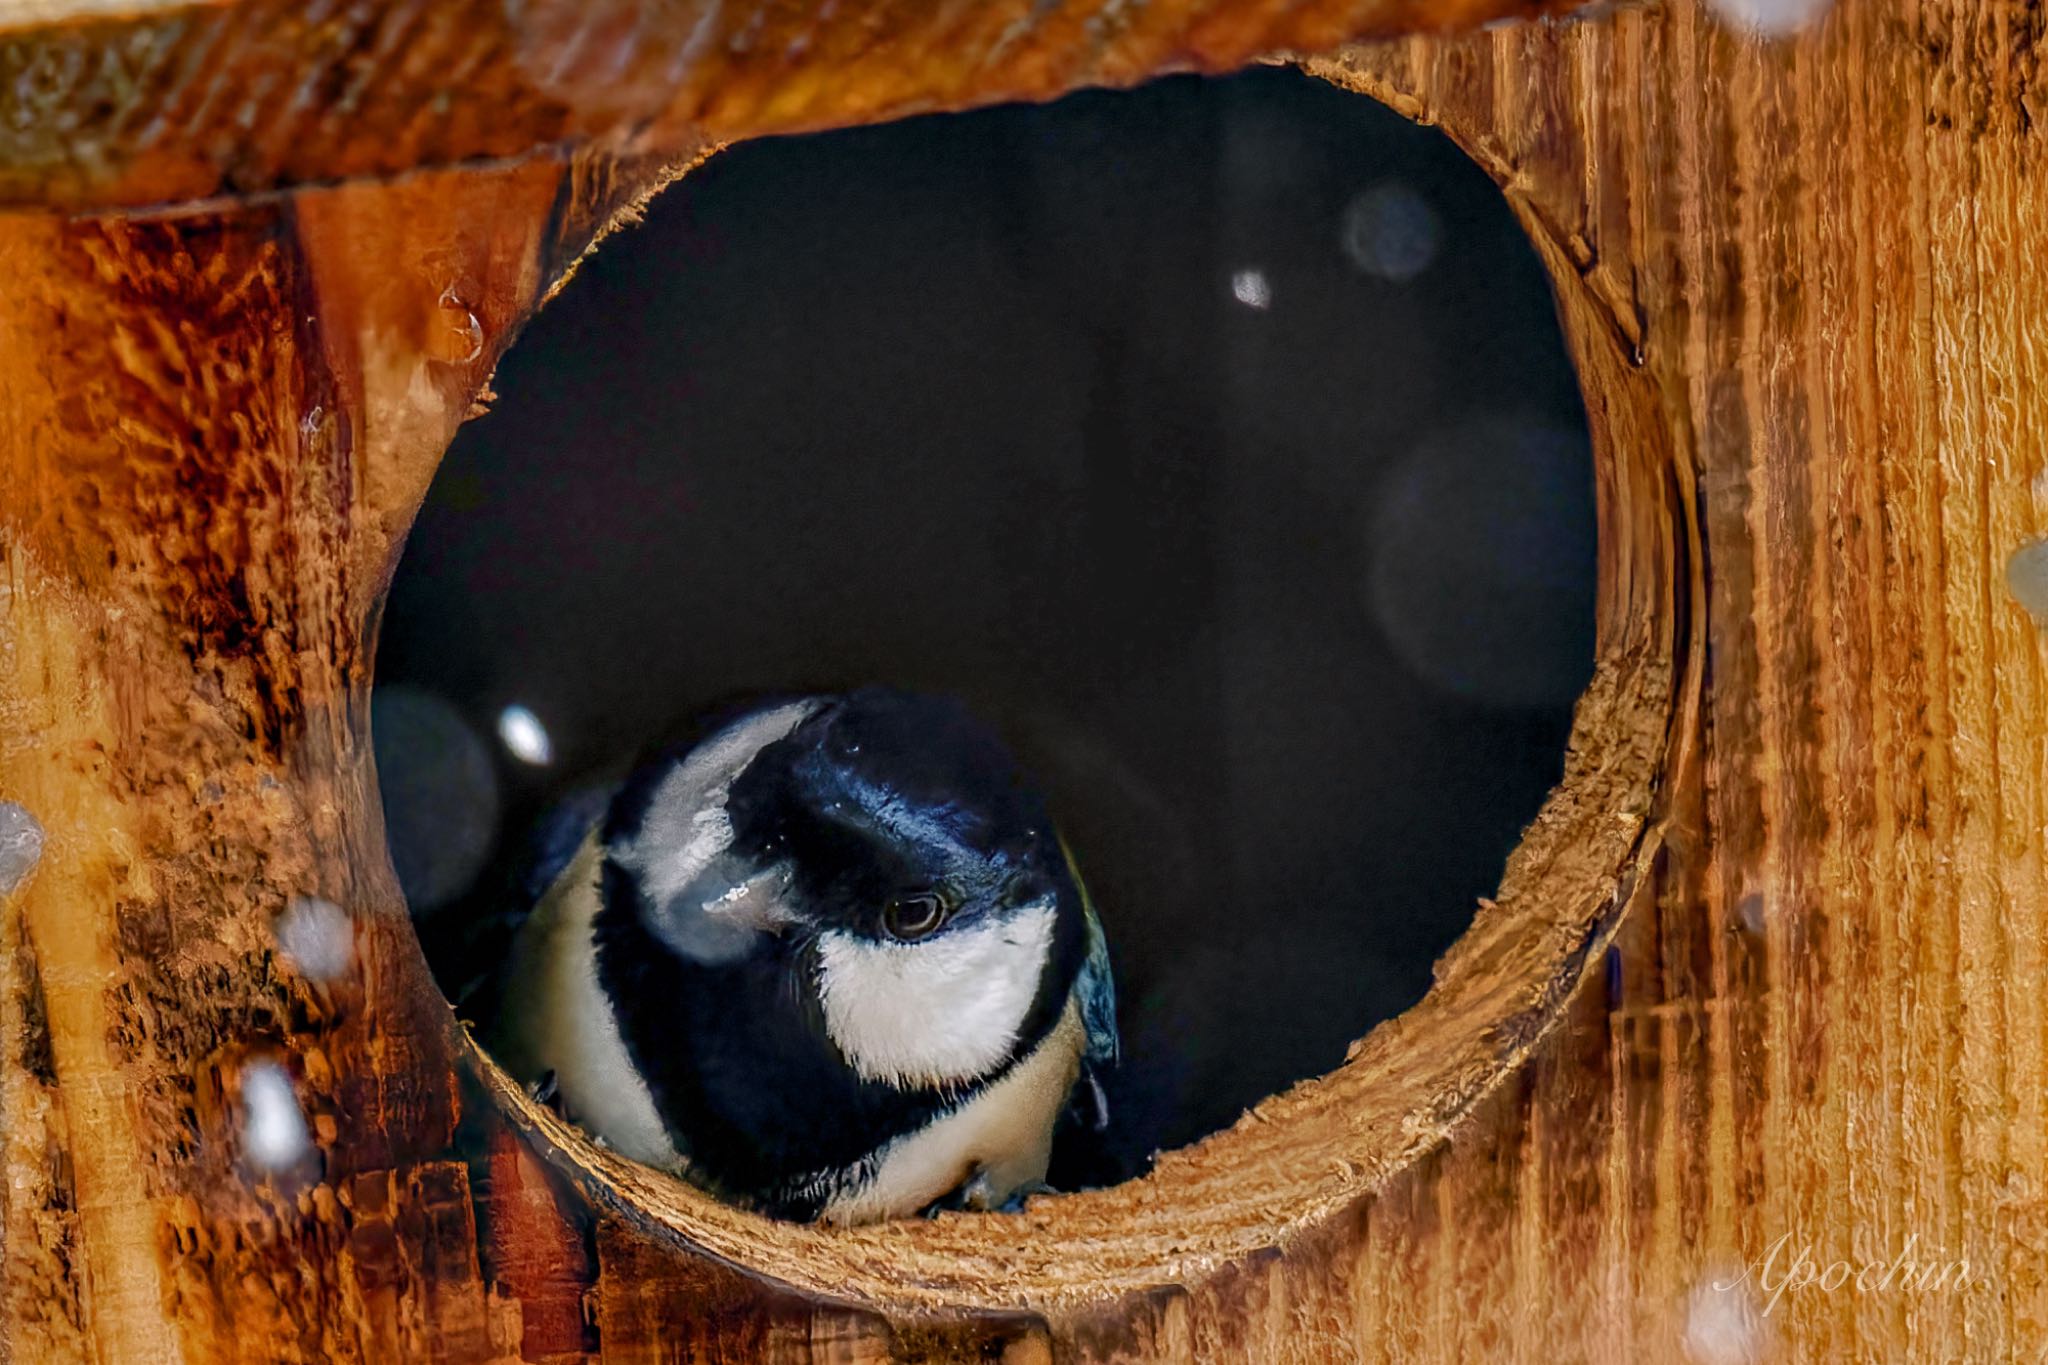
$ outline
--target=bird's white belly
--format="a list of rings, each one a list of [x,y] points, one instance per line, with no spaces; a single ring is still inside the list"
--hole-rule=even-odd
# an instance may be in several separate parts
[[[983,1191],[978,1206],[997,1207],[1018,1189],[1044,1179],[1054,1125],[1078,1075],[1084,1033],[1077,1006],[1071,1000],[1057,1025],[1035,1050],[990,1087],[919,1131],[895,1140],[883,1148],[873,1178],[830,1198],[819,1216],[823,1222],[851,1224],[914,1214],[977,1176]]]

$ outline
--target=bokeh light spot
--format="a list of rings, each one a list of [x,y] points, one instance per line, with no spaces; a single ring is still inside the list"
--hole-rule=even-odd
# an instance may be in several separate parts
[[[1428,201],[1408,184],[1390,180],[1372,187],[1352,198],[1343,213],[1341,243],[1346,257],[1362,272],[1397,284],[1412,280],[1429,268],[1439,253],[1442,232],[1438,216]]]
[[[492,850],[500,813],[499,782],[487,747],[458,709],[434,693],[415,687],[381,686],[373,697],[372,726],[385,821],[395,870],[413,913],[421,915],[459,898],[472,886]]]
[[[549,732],[535,713],[524,705],[515,704],[504,707],[497,718],[497,730],[501,741],[514,757],[530,765],[543,766],[553,761],[553,748]]]
[[[1269,309],[1272,302],[1272,291],[1270,282],[1264,271],[1254,268],[1249,268],[1234,272],[1231,282],[1233,297],[1242,304],[1255,310],[1262,311]]]
[[[243,1065],[240,1076],[241,1099],[245,1110],[242,1130],[243,1150],[250,1163],[265,1172],[285,1171],[300,1162],[311,1150],[309,1130],[288,1072],[277,1061],[257,1060]]]
[[[273,927],[279,949],[302,975],[316,982],[332,982],[346,973],[354,961],[354,927],[347,913],[332,902],[319,897],[295,897]]]
[[[10,895],[24,883],[40,861],[44,845],[44,833],[38,821],[25,807],[13,802],[0,802],[0,895]]]
[[[1366,588],[1372,614],[1396,654],[1421,680],[1447,694],[1488,707],[1517,709],[1570,704],[1585,686],[1593,658],[1594,496],[1584,436],[1538,422],[1492,416],[1429,436],[1391,472],[1373,510],[1372,560]]]

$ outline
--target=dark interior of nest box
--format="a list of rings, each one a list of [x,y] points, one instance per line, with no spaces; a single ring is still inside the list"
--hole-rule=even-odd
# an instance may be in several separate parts
[[[1107,1136],[1063,1141],[1051,1177],[1063,1189],[1114,1182],[1231,1121],[1260,1098],[1341,1063],[1348,1043],[1416,1002],[1560,773],[1575,700],[1592,670],[1596,565],[1593,475],[1584,414],[1542,268],[1495,186],[1441,135],[1293,71],[1264,71],[735,147],[688,175],[606,245],[515,346],[494,383],[502,398],[454,442],[411,536],[383,625],[373,729],[393,851],[430,963],[458,1010],[505,940],[508,877],[542,812],[697,709],[738,692],[881,682],[956,694],[998,726],[1044,785],[1104,914],[1119,980],[1126,1060],[1112,1080]]]

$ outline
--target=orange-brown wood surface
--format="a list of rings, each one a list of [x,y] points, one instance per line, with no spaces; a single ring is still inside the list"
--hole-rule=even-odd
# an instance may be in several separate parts
[[[861,122],[916,111],[1055,95],[1084,84],[1123,85],[1171,70],[1228,70],[1277,50],[1319,50],[1373,35],[1454,27],[1560,6],[1560,0],[868,0],[751,0],[197,0],[0,0],[0,204],[141,205],[235,196],[418,168],[524,156],[537,146],[599,143],[620,154],[667,153],[682,144]]]
[[[1697,768],[1674,776],[1657,892],[1623,924],[1611,987],[1573,1003],[1571,1021],[1475,1127],[1398,1182],[1406,1210],[1368,1235],[1375,1338],[1449,1356],[1447,1303],[1467,1302],[1457,1337],[1544,1357],[1966,1361],[2039,1360],[2048,1349],[2043,975],[2048,728],[2044,637],[2007,588],[2007,559],[2048,531],[2042,386],[2048,193],[2035,117],[2038,10],[1844,0],[1816,33],[1776,47],[1742,39],[1693,6],[1351,53],[1316,69],[1444,125],[1499,179],[1555,271],[1590,307],[1571,327],[1580,356],[1615,354],[1654,387],[1695,495],[1708,651]],[[1843,1265],[1832,1286],[1800,1285],[1799,1252],[1815,1272]]]
[[[1844,0],[1811,32],[1770,44],[1678,3],[1338,49],[1344,39],[1481,11],[1395,4],[1091,5],[973,5],[134,5],[103,14],[1,2],[0,241],[0,791],[45,830],[41,863],[0,905],[0,1354],[24,1360],[1698,1360],[2035,1360],[2048,1346],[2048,1099],[2043,1087],[2048,728],[2043,636],[2005,587],[2007,556],[2048,531],[2048,467],[2035,371],[2048,363],[2048,196],[2034,116],[2038,11],[1949,0]],[[1500,182],[1550,269],[1592,417],[1602,507],[1601,651],[1564,780],[1423,1005],[1361,1041],[1348,1062],[1125,1187],[1037,1201],[1025,1212],[838,1231],[765,1223],[607,1155],[522,1098],[470,1043],[425,973],[384,855],[364,726],[376,606],[438,457],[521,323],[616,218],[718,140],[1239,61],[1293,44],[1313,71],[1446,127]],[[265,1061],[287,1074],[313,1144],[285,1167],[256,1160],[245,1078]],[[279,918],[308,896],[343,908],[355,960],[319,981],[277,948]],[[1942,1278],[1868,1274],[1908,1258]],[[106,210],[206,199],[133,218]]]

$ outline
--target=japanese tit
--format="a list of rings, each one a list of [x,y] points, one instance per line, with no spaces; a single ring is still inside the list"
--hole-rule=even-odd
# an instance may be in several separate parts
[[[1096,1074],[1117,1057],[1114,995],[1103,931],[1041,798],[1026,786],[1002,744],[955,702],[872,688],[758,705],[641,768],[615,793],[519,931],[500,1005],[492,1049],[514,1075],[537,1084],[550,1073],[565,1114],[624,1155],[677,1173],[729,1199],[780,1217],[854,1223],[905,1215],[940,1204],[988,1210],[1043,1187],[1054,1125],[1069,1101],[1099,1126],[1107,1116]]]

